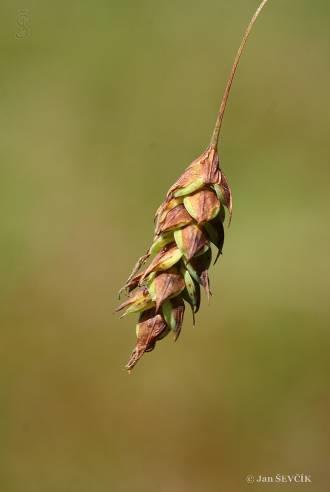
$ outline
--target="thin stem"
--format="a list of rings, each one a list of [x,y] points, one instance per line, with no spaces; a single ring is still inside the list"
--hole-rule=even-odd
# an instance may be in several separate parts
[[[210,146],[211,148],[216,149],[218,144],[221,126],[232,84],[241,56],[250,33],[255,22],[268,0],[263,0],[260,4],[258,8],[252,18],[245,32],[238,50],[230,73],[224,93],[219,110],[217,117],[215,127],[212,136]]]

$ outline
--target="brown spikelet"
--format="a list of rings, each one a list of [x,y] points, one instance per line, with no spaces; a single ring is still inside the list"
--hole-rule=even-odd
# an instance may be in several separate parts
[[[154,293],[156,305],[156,311],[157,313],[163,302],[170,298],[178,295],[184,290],[185,286],[184,280],[181,274],[177,272],[172,270],[158,274],[153,281],[154,287]]]
[[[170,245],[166,246],[157,254],[141,277],[140,284],[150,273],[160,271],[164,271],[170,268],[178,262],[182,256],[182,253],[175,243],[171,243]]]
[[[186,225],[190,224],[194,221],[191,216],[187,211],[184,205],[181,204],[170,210],[165,216],[156,233],[162,233],[177,229]]]
[[[198,224],[201,224],[205,222],[209,222],[217,216],[219,212],[221,204],[215,192],[211,189],[205,188],[185,197],[184,200],[184,206],[191,216],[195,219]]]
[[[126,366],[128,370],[132,369],[145,352],[152,351],[154,348],[157,340],[165,336],[168,332],[167,324],[161,314],[156,314],[154,310],[150,310],[141,314],[137,328],[137,341],[136,345]]]
[[[196,224],[191,224],[181,229],[175,230],[174,236],[176,243],[178,247],[186,259],[190,261],[196,253],[198,253],[202,248],[208,244],[208,239],[202,228]]]
[[[216,262],[222,252],[224,241],[224,223],[227,210],[230,224],[232,213],[232,194],[228,181],[219,164],[218,143],[223,118],[230,91],[237,67],[247,39],[258,16],[268,0],[262,0],[257,10],[252,18],[244,35],[228,79],[217,117],[210,144],[204,152],[189,165],[168,191],[165,199],[156,212],[154,238],[152,244],[146,254],[139,259],[123,289],[130,297],[118,307],[117,311],[125,310],[124,315],[139,312],[139,320],[136,328],[137,342],[126,367],[130,372],[144,353],[152,351],[157,343],[171,331],[176,341],[181,332],[186,303],[190,305],[195,323],[195,316],[200,307],[202,285],[209,300],[211,293],[210,289],[209,270],[212,259],[212,247],[217,249]],[[143,272],[137,273],[149,259],[150,263]]]

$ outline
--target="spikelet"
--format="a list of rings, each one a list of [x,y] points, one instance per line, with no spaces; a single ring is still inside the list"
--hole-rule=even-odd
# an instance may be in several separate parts
[[[212,262],[212,247],[217,250],[214,264],[221,254],[224,242],[224,222],[227,213],[229,225],[232,215],[232,193],[226,177],[220,167],[217,148],[222,121],[233,80],[245,44],[258,15],[269,0],[263,0],[249,23],[236,56],[223,96],[209,147],[196,159],[188,167],[168,191],[165,199],[156,212],[154,238],[149,250],[139,259],[126,283],[119,293],[126,292],[129,298],[118,307],[117,311],[124,310],[124,314],[139,313],[139,319],[136,328],[137,342],[126,367],[130,371],[145,353],[153,350],[157,342],[172,332],[175,340],[180,336],[186,304],[190,305],[195,323],[195,314],[199,311],[201,300],[201,287],[205,290],[208,300],[211,294],[209,276],[209,269]],[[144,271],[137,273],[148,260],[149,264]]]
[[[175,341],[180,336],[186,302],[190,306],[194,317],[200,306],[201,286],[210,298],[210,285],[208,272],[212,258],[211,243],[217,248],[217,257],[221,254],[224,240],[224,221],[226,208],[230,218],[232,211],[232,201],[230,187],[219,166],[219,159],[216,149],[208,148],[200,157],[192,162],[168,192],[166,197],[156,213],[155,222],[155,232],[153,242],[146,255],[140,259],[124,288],[129,295],[128,299],[118,307],[117,311],[125,310],[123,316],[130,313],[140,313],[137,329],[137,343],[126,367],[131,370],[144,353],[154,349],[156,342],[172,331]],[[143,272],[136,274],[137,271],[147,259],[151,261]]]

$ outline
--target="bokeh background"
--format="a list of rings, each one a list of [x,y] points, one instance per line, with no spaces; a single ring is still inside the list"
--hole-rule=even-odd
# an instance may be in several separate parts
[[[182,334],[176,345],[169,337],[143,358],[130,377],[123,368],[135,341],[135,316],[120,321],[113,313],[118,291],[138,256],[145,251],[152,237],[154,213],[169,186],[208,143],[225,82],[242,33],[257,4],[257,0],[182,0],[165,2],[122,0],[55,2],[2,0],[0,37],[1,269],[1,322],[0,486],[1,492],[150,492],[207,492],[270,488],[245,484],[245,476],[305,473],[313,477],[308,490],[323,491],[329,488],[329,353],[330,221],[329,110],[330,60],[329,31],[330,5],[327,0],[271,0],[257,24],[241,63],[224,120],[221,147],[222,164],[234,192],[234,217],[226,236],[224,256],[211,273],[214,297],[209,307],[205,302],[193,329],[188,310]]]

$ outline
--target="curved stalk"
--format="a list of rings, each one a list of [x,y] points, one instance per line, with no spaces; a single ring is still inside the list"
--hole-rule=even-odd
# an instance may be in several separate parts
[[[260,4],[258,8],[252,18],[245,32],[238,50],[230,73],[221,103],[217,117],[216,122],[212,136],[210,146],[211,148],[216,149],[218,145],[219,138],[222,122],[231,88],[238,65],[243,51],[248,38],[253,26],[262,10],[268,1],[269,0],[263,0]]]

